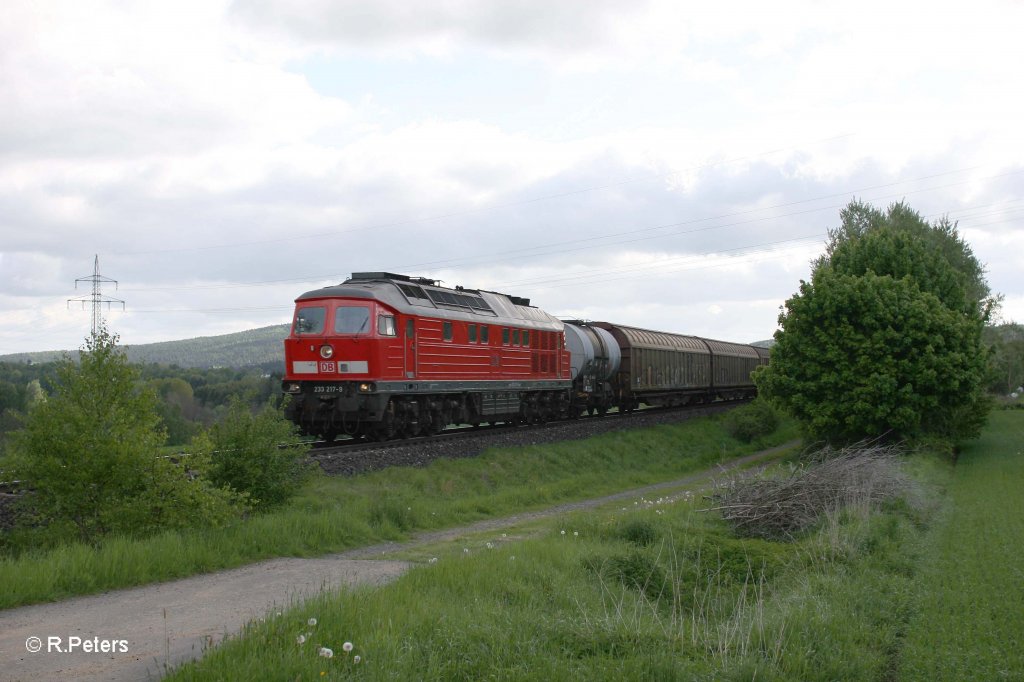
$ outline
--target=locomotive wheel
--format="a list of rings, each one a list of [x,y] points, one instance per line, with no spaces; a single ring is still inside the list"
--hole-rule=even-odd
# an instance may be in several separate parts
[[[395,418],[392,412],[385,412],[378,428],[381,436],[381,440],[388,440],[394,438],[395,434]]]

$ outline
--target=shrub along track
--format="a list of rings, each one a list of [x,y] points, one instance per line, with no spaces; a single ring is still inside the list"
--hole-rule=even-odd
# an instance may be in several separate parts
[[[663,424],[672,424],[694,418],[722,413],[750,402],[743,400],[677,408],[653,408],[636,412],[553,422],[540,425],[483,427],[478,429],[462,429],[429,437],[381,442],[355,442],[332,445],[320,443],[307,457],[329,475],[349,476],[395,466],[425,466],[436,459],[476,457],[491,448],[529,446],[569,440],[579,440],[614,430],[640,428]],[[20,494],[16,486],[0,486],[0,532],[11,529],[16,521],[14,505]]]
[[[201,656],[205,647],[238,630],[249,621],[321,591],[343,585],[380,585],[399,576],[411,565],[407,562],[372,560],[393,551],[448,540],[668,490],[706,487],[720,473],[755,463],[768,463],[796,444],[792,443],[733,460],[720,468],[697,473],[669,482],[651,485],[595,499],[564,504],[542,510],[482,521],[468,526],[417,534],[409,542],[379,544],[314,559],[288,558],[270,560],[239,568],[170,582],[45,604],[0,611],[0,680],[52,679],[101,680],[137,680],[160,675],[170,667]],[[47,653],[48,637],[61,637],[64,647],[72,635],[86,641],[127,639],[127,652],[99,653]],[[25,641],[31,637],[41,637],[43,649],[41,653],[28,653]]]

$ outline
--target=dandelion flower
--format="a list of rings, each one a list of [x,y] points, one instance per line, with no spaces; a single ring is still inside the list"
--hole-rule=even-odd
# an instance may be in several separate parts
[[[334,654],[330,648],[325,647],[321,647],[318,652],[320,657],[328,658],[332,658]]]
[[[573,533],[574,537],[578,537],[579,536],[579,532],[578,531],[574,531]]]
[[[355,655],[353,658],[353,663],[357,664],[361,661],[361,657],[359,655]]]
[[[315,617],[311,617],[308,621],[308,625],[310,626],[314,626],[317,624],[317,620]]]
[[[564,529],[560,531],[560,533],[563,537],[566,533],[566,532]]]
[[[306,639],[305,635],[300,634],[296,639],[297,643],[301,645],[305,643]]]
[[[486,546],[488,549],[492,549],[494,548],[494,544],[492,542],[488,542],[487,541]]]
[[[428,560],[429,565],[430,564],[433,564],[437,562],[438,561],[437,557],[433,557]]]
[[[351,652],[353,649],[353,644],[350,642],[346,641],[342,646],[343,652],[347,653]]]

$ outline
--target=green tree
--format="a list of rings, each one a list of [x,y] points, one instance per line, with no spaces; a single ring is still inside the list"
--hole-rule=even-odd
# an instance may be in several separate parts
[[[243,399],[232,398],[227,414],[223,419],[193,441],[191,450],[209,457],[211,464],[209,475],[214,484],[247,494],[254,505],[261,508],[277,505],[288,499],[299,487],[306,471],[305,458],[309,448],[299,437],[293,424],[285,418],[281,410],[268,404],[254,413]]]
[[[869,269],[880,275],[888,274],[896,278],[911,276],[921,289],[935,294],[950,308],[982,313],[987,319],[997,302],[993,297],[984,275],[984,269],[969,246],[957,233],[957,224],[944,217],[931,224],[903,202],[893,204],[884,212],[862,201],[854,200],[840,211],[841,227],[829,231],[830,239],[824,255],[815,262],[815,269],[827,264],[846,274],[862,275]]]
[[[988,383],[991,391],[1002,394],[1008,394],[1015,391],[1024,384],[1024,326],[1012,322],[986,328],[986,341],[992,348],[991,370]]]
[[[233,492],[213,487],[202,475],[206,462],[200,457],[190,463],[191,473],[157,454],[166,437],[156,411],[156,398],[152,391],[138,390],[137,371],[128,364],[124,352],[116,347],[117,337],[103,328],[88,338],[77,365],[67,356],[60,364],[55,392],[29,410],[23,430],[12,434],[9,466],[34,491],[25,498],[33,522],[44,525],[50,539],[72,536],[90,543],[111,532],[141,535],[163,528],[222,522],[237,515],[244,500]]]
[[[770,365],[757,373],[755,379],[762,394],[786,408],[803,423],[810,436],[830,441],[849,441],[886,434],[895,438],[938,436],[955,442],[977,435],[989,408],[983,392],[987,358],[981,334],[993,304],[979,264],[948,221],[931,226],[903,204],[896,204],[884,213],[855,201],[843,212],[843,226],[834,232],[825,254],[816,262],[810,282],[801,282],[800,291],[787,301],[780,318]]]

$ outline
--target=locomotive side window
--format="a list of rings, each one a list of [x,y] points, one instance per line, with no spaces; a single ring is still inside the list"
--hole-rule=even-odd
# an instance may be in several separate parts
[[[415,334],[415,323],[414,319],[408,319],[406,325],[406,338],[410,339],[414,338]]]
[[[529,331],[525,330],[523,332],[523,341],[522,345],[525,347],[529,347],[530,343],[530,335]]]
[[[477,343],[477,325],[473,324],[468,324],[468,339],[469,343]]]
[[[489,343],[489,325],[481,325],[480,330],[480,342],[485,344]]]
[[[343,306],[338,308],[335,313],[334,332],[340,334],[356,334],[368,331],[370,314],[368,306]]]
[[[510,339],[510,330],[507,328],[502,328],[502,345],[509,345]]]
[[[512,332],[513,346],[521,346],[521,335],[520,330],[516,329]]]
[[[443,323],[443,337],[445,341],[451,341],[453,337],[452,323],[447,321]]]
[[[378,335],[393,337],[397,335],[394,316],[390,315],[378,315]]]
[[[317,306],[301,308],[297,311],[293,330],[295,335],[310,334],[321,334],[324,329],[324,324],[326,316],[326,308]]]

